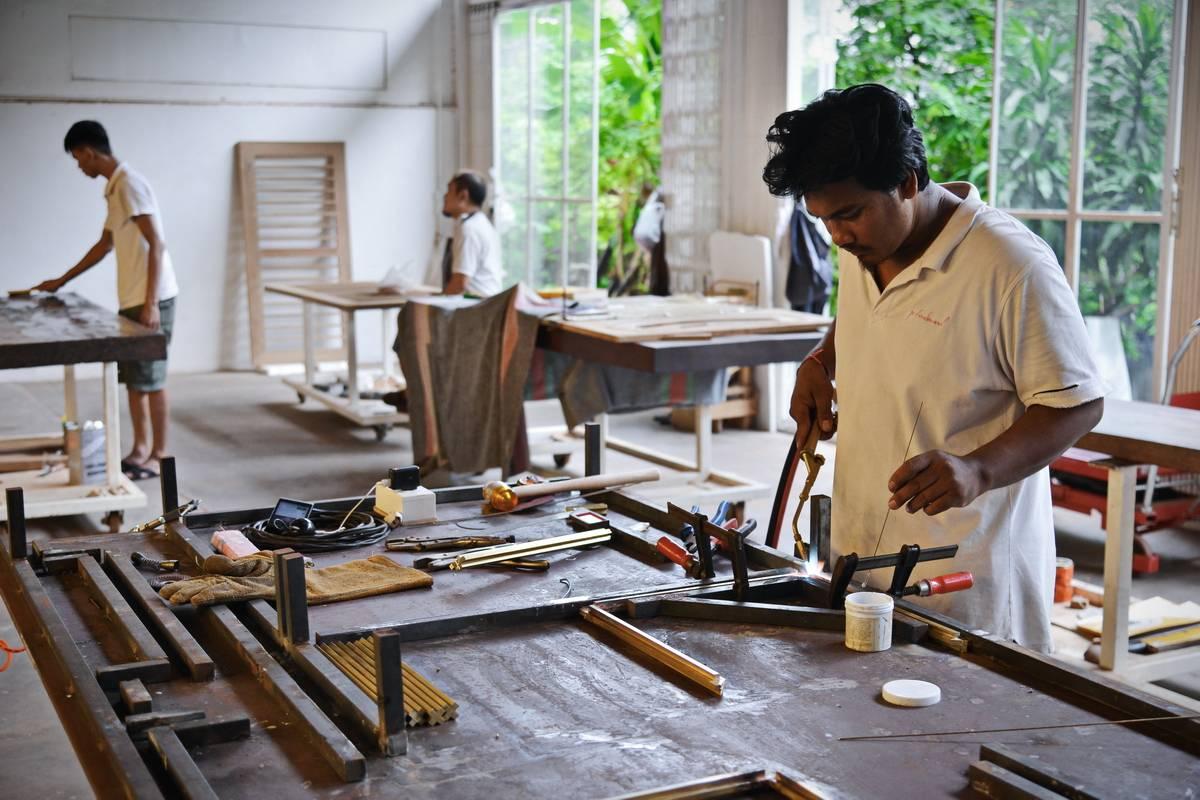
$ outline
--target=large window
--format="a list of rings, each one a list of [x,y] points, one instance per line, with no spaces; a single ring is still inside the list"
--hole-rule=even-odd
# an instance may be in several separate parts
[[[500,11],[495,30],[495,134],[497,170],[496,222],[502,238],[504,268],[508,285],[524,280],[533,287],[594,284],[596,263],[596,205],[598,0],[569,0]]]
[[[1126,363],[1135,399],[1156,399],[1164,361],[1160,343],[1165,341],[1166,299],[1160,295],[1170,268],[1171,222],[1178,122],[1178,69],[1173,67],[1177,0],[1000,0],[997,5],[997,42],[992,130],[991,202],[1022,219],[1055,249],[1078,296],[1083,313],[1112,328],[1111,340],[1118,341]]]

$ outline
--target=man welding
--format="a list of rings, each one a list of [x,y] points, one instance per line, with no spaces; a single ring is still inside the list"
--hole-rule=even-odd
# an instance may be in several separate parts
[[[1051,249],[1016,219],[983,203],[975,186],[965,183],[936,184],[929,179],[923,140],[905,100],[882,85],[866,84],[828,92],[806,107],[779,115],[766,136],[773,148],[763,176],[773,195],[803,197],[809,212],[823,220],[841,254],[837,318],[821,344],[799,366],[790,408],[801,445],[816,424],[823,439],[838,433],[832,520],[832,550],[864,556],[896,552],[903,544],[960,546],[952,569],[974,572],[975,589],[922,601],[929,607],[1037,650],[1049,651],[1055,551],[1048,464],[1101,420],[1104,392],[1077,302]],[[946,561],[918,565],[915,579],[946,571]],[[887,587],[888,570],[867,577],[871,585]]]

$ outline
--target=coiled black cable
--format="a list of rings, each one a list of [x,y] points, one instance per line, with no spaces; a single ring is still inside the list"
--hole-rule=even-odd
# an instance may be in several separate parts
[[[243,529],[243,533],[258,547],[268,550],[290,548],[301,553],[324,552],[376,544],[384,540],[391,529],[371,513],[353,511],[348,514],[341,511],[326,509],[313,509],[308,518],[316,528],[312,533],[298,533],[293,526],[281,532],[270,530],[268,526],[269,519],[259,520]]]

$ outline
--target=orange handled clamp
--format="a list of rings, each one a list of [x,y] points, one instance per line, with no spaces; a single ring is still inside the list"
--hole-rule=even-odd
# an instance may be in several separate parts
[[[669,560],[679,565],[690,573],[695,565],[695,560],[680,544],[669,538],[664,536],[659,539],[656,544],[657,551]]]
[[[973,574],[968,571],[963,571],[921,580],[905,590],[904,595],[915,595],[924,597],[955,592],[972,588],[974,583]]]

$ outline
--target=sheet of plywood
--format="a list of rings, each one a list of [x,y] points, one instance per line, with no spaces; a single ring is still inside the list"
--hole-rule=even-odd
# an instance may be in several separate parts
[[[273,364],[303,362],[303,305],[279,296],[267,297],[264,291],[264,272],[277,282],[349,282],[351,271],[344,143],[239,142],[235,147],[241,203],[249,309],[251,361],[259,370]],[[315,349],[318,360],[339,360],[345,358],[342,314],[319,308],[315,314]]]
[[[711,298],[680,298],[638,297],[610,303],[610,316],[604,318],[557,321],[553,323],[597,338],[618,342],[652,341],[670,339],[799,332],[815,330],[831,324],[831,318],[820,315],[783,309],[763,308]]]

